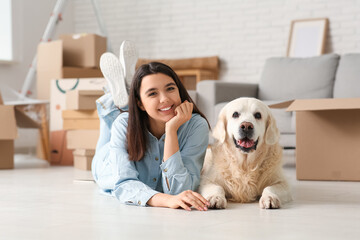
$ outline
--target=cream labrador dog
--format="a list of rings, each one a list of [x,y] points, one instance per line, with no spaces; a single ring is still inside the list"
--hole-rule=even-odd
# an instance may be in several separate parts
[[[269,108],[259,100],[252,98],[239,98],[228,103],[220,112],[218,121],[213,131],[213,136],[217,142],[207,150],[199,190],[200,194],[204,196],[210,203],[210,208],[226,208],[227,204],[227,200],[241,203],[254,202],[260,198],[259,203],[260,207],[265,209],[278,208],[283,204],[291,200],[291,196],[286,182],[282,172],[282,149],[279,144],[279,132]]]

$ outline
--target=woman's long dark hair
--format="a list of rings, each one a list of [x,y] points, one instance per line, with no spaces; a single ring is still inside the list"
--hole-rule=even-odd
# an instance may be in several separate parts
[[[130,161],[140,161],[145,154],[147,148],[148,140],[148,122],[149,124],[148,114],[140,109],[137,103],[141,101],[140,94],[140,89],[142,80],[145,76],[153,74],[161,73],[166,75],[172,78],[177,86],[179,90],[181,101],[182,103],[186,100],[193,103],[193,113],[197,113],[200,115],[208,122],[203,113],[201,113],[189,95],[187,91],[179,79],[176,73],[168,66],[162,63],[156,62],[150,62],[150,63],[142,65],[138,68],[134,75],[130,89],[129,98],[129,115],[127,131],[127,147]]]

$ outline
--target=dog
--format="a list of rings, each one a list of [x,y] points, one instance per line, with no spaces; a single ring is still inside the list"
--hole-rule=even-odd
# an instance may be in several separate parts
[[[216,125],[213,130],[213,136],[216,142],[207,149],[203,168],[201,174],[199,193],[210,202],[210,208],[224,209],[227,205],[227,201],[243,203],[254,202],[258,200],[260,208],[267,209],[273,209],[280,208],[282,204],[291,201],[291,197],[288,185],[282,173],[282,149],[279,144],[279,138],[280,134],[270,110],[263,102],[254,98],[238,98],[228,103],[221,111]]]

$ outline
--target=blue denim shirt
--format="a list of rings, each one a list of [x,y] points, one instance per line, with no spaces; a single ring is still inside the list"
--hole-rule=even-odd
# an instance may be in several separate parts
[[[128,113],[126,112],[119,115],[119,110],[108,111],[104,114],[117,116],[112,125],[110,120],[105,121],[104,126],[111,127],[111,134],[109,134],[110,141],[105,144],[100,132],[99,142],[103,140],[102,144],[98,144],[92,165],[92,170],[94,178],[102,190],[111,194],[123,203],[128,204],[146,206],[147,201],[154,195],[160,192],[175,195],[189,189],[194,190],[198,188],[200,181],[200,172],[203,165],[205,153],[208,143],[208,139],[209,129],[206,120],[198,114],[193,114],[191,119],[182,125],[178,130],[179,151],[172,155],[166,162],[162,162],[164,150],[165,133],[159,140],[148,131],[148,148],[143,158],[139,162],[130,161],[128,156],[126,136],[128,121]],[[104,111],[104,109],[99,112],[100,120]],[[170,185],[168,187],[166,180],[167,178]]]

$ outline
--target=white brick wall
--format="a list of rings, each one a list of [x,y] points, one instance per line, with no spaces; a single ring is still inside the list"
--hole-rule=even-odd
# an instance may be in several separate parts
[[[99,2],[114,50],[117,54],[121,43],[125,39],[134,41],[139,48],[140,58],[180,58],[218,55],[221,60],[220,78],[224,81],[258,82],[265,59],[274,56],[285,56],[286,52],[291,20],[298,19],[328,17],[330,22],[326,48],[326,53],[335,52],[341,54],[351,52],[360,52],[360,0],[99,0]],[[89,0],[76,0],[74,6],[75,32],[100,32]]]

